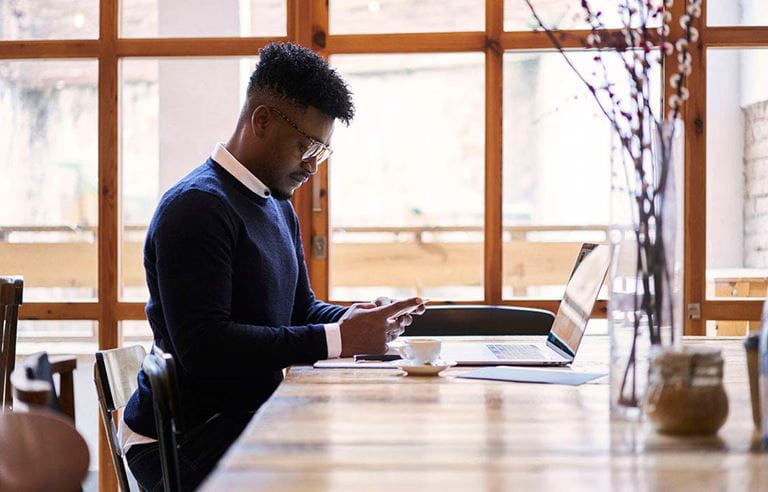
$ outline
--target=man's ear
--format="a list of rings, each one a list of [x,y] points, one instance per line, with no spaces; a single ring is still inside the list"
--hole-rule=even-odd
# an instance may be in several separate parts
[[[255,136],[262,137],[264,136],[268,127],[270,118],[270,109],[264,105],[259,105],[252,111],[250,121],[252,131]]]

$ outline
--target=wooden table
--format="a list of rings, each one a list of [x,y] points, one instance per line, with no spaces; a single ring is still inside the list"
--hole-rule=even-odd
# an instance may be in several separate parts
[[[313,369],[305,366],[291,367],[285,381],[259,412],[204,485],[204,490],[308,490],[438,490],[442,491],[507,490],[768,490],[768,455],[760,452],[753,431],[744,353],[740,339],[689,338],[686,343],[722,346],[726,360],[725,379],[731,407],[727,423],[715,438],[677,438],[656,434],[645,425],[610,420],[608,398],[609,387],[605,382],[578,386],[509,383],[451,378],[468,368],[453,368],[439,378],[405,377],[392,370]],[[608,342],[605,336],[586,337],[574,368],[607,371]]]

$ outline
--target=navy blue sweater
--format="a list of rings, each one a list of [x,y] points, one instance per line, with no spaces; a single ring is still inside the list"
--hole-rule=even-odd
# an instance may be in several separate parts
[[[317,301],[309,285],[297,218],[290,202],[263,198],[251,191],[214,161],[210,159],[174,186],[162,197],[148,230],[144,253],[144,263],[150,296],[146,310],[156,345],[175,356],[182,407],[187,428],[194,427],[218,412],[255,410],[268,398],[282,380],[282,369],[294,363],[309,363],[328,356],[323,324],[338,321],[346,309]],[[143,435],[156,438],[151,393],[147,376],[141,371],[138,376],[139,387],[127,405],[124,418],[131,429]]]

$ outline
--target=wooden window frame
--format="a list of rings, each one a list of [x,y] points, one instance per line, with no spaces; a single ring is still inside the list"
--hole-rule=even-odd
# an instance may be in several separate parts
[[[502,147],[503,53],[513,49],[552,49],[549,40],[540,32],[504,32],[503,27],[503,0],[486,0],[485,32],[334,35],[328,33],[328,6],[326,0],[287,0],[287,35],[282,37],[161,38],[146,39],[118,38],[118,0],[100,0],[99,38],[91,40],[0,41],[0,59],[68,59],[89,58],[98,60],[98,218],[98,300],[94,302],[31,302],[22,306],[20,318],[31,320],[98,320],[98,345],[101,350],[119,346],[119,322],[125,320],[145,320],[144,303],[120,301],[118,284],[120,249],[118,115],[118,65],[121,58],[141,57],[253,56],[269,41],[294,41],[311,48],[325,57],[335,54],[372,53],[477,52],[485,54],[485,187],[484,300],[476,303],[530,306],[556,310],[560,301],[552,299],[502,300]],[[706,207],[700,205],[706,198],[706,49],[718,47],[739,48],[768,47],[768,27],[707,27],[705,0],[699,21],[700,43],[693,53],[694,70],[690,80],[691,99],[685,111],[684,244],[684,305],[700,304],[701,318],[685,320],[685,334],[705,335],[705,320],[759,320],[763,300],[707,300],[706,295]],[[328,168],[323,166],[312,184],[299,189],[293,200],[300,219],[313,287],[320,298],[328,297],[328,259],[317,259],[311,255],[310,241],[313,236],[328,236]],[[116,490],[116,483],[110,466],[100,466],[99,490]],[[100,435],[100,463],[109,464],[109,454],[104,436]],[[594,316],[606,317],[606,302],[600,301],[595,309]],[[567,38],[566,47],[580,47],[574,39]],[[675,4],[676,17],[681,14],[682,1]],[[585,36],[585,31],[571,31]]]

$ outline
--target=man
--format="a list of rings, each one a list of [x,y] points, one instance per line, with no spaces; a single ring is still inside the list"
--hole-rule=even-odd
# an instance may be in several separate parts
[[[422,299],[413,298],[391,303],[387,298],[346,308],[317,301],[309,285],[297,219],[289,199],[330,154],[329,144],[336,118],[348,124],[354,112],[349,90],[341,78],[318,56],[300,46],[285,43],[271,44],[260,51],[260,62],[251,77],[246,100],[233,134],[226,145],[217,145],[210,159],[176,184],[162,197],[148,230],[144,261],[150,297],[146,310],[156,346],[173,355],[177,364],[181,404],[187,429],[178,446],[183,489],[193,489],[202,481],[247,423],[256,409],[270,396],[282,379],[282,369],[296,363],[310,363],[319,359],[386,351],[386,342],[399,335],[410,321],[407,309],[423,312]],[[163,488],[150,388],[145,373],[139,372],[139,386],[126,407],[120,433],[129,466],[142,487],[153,491]]]

